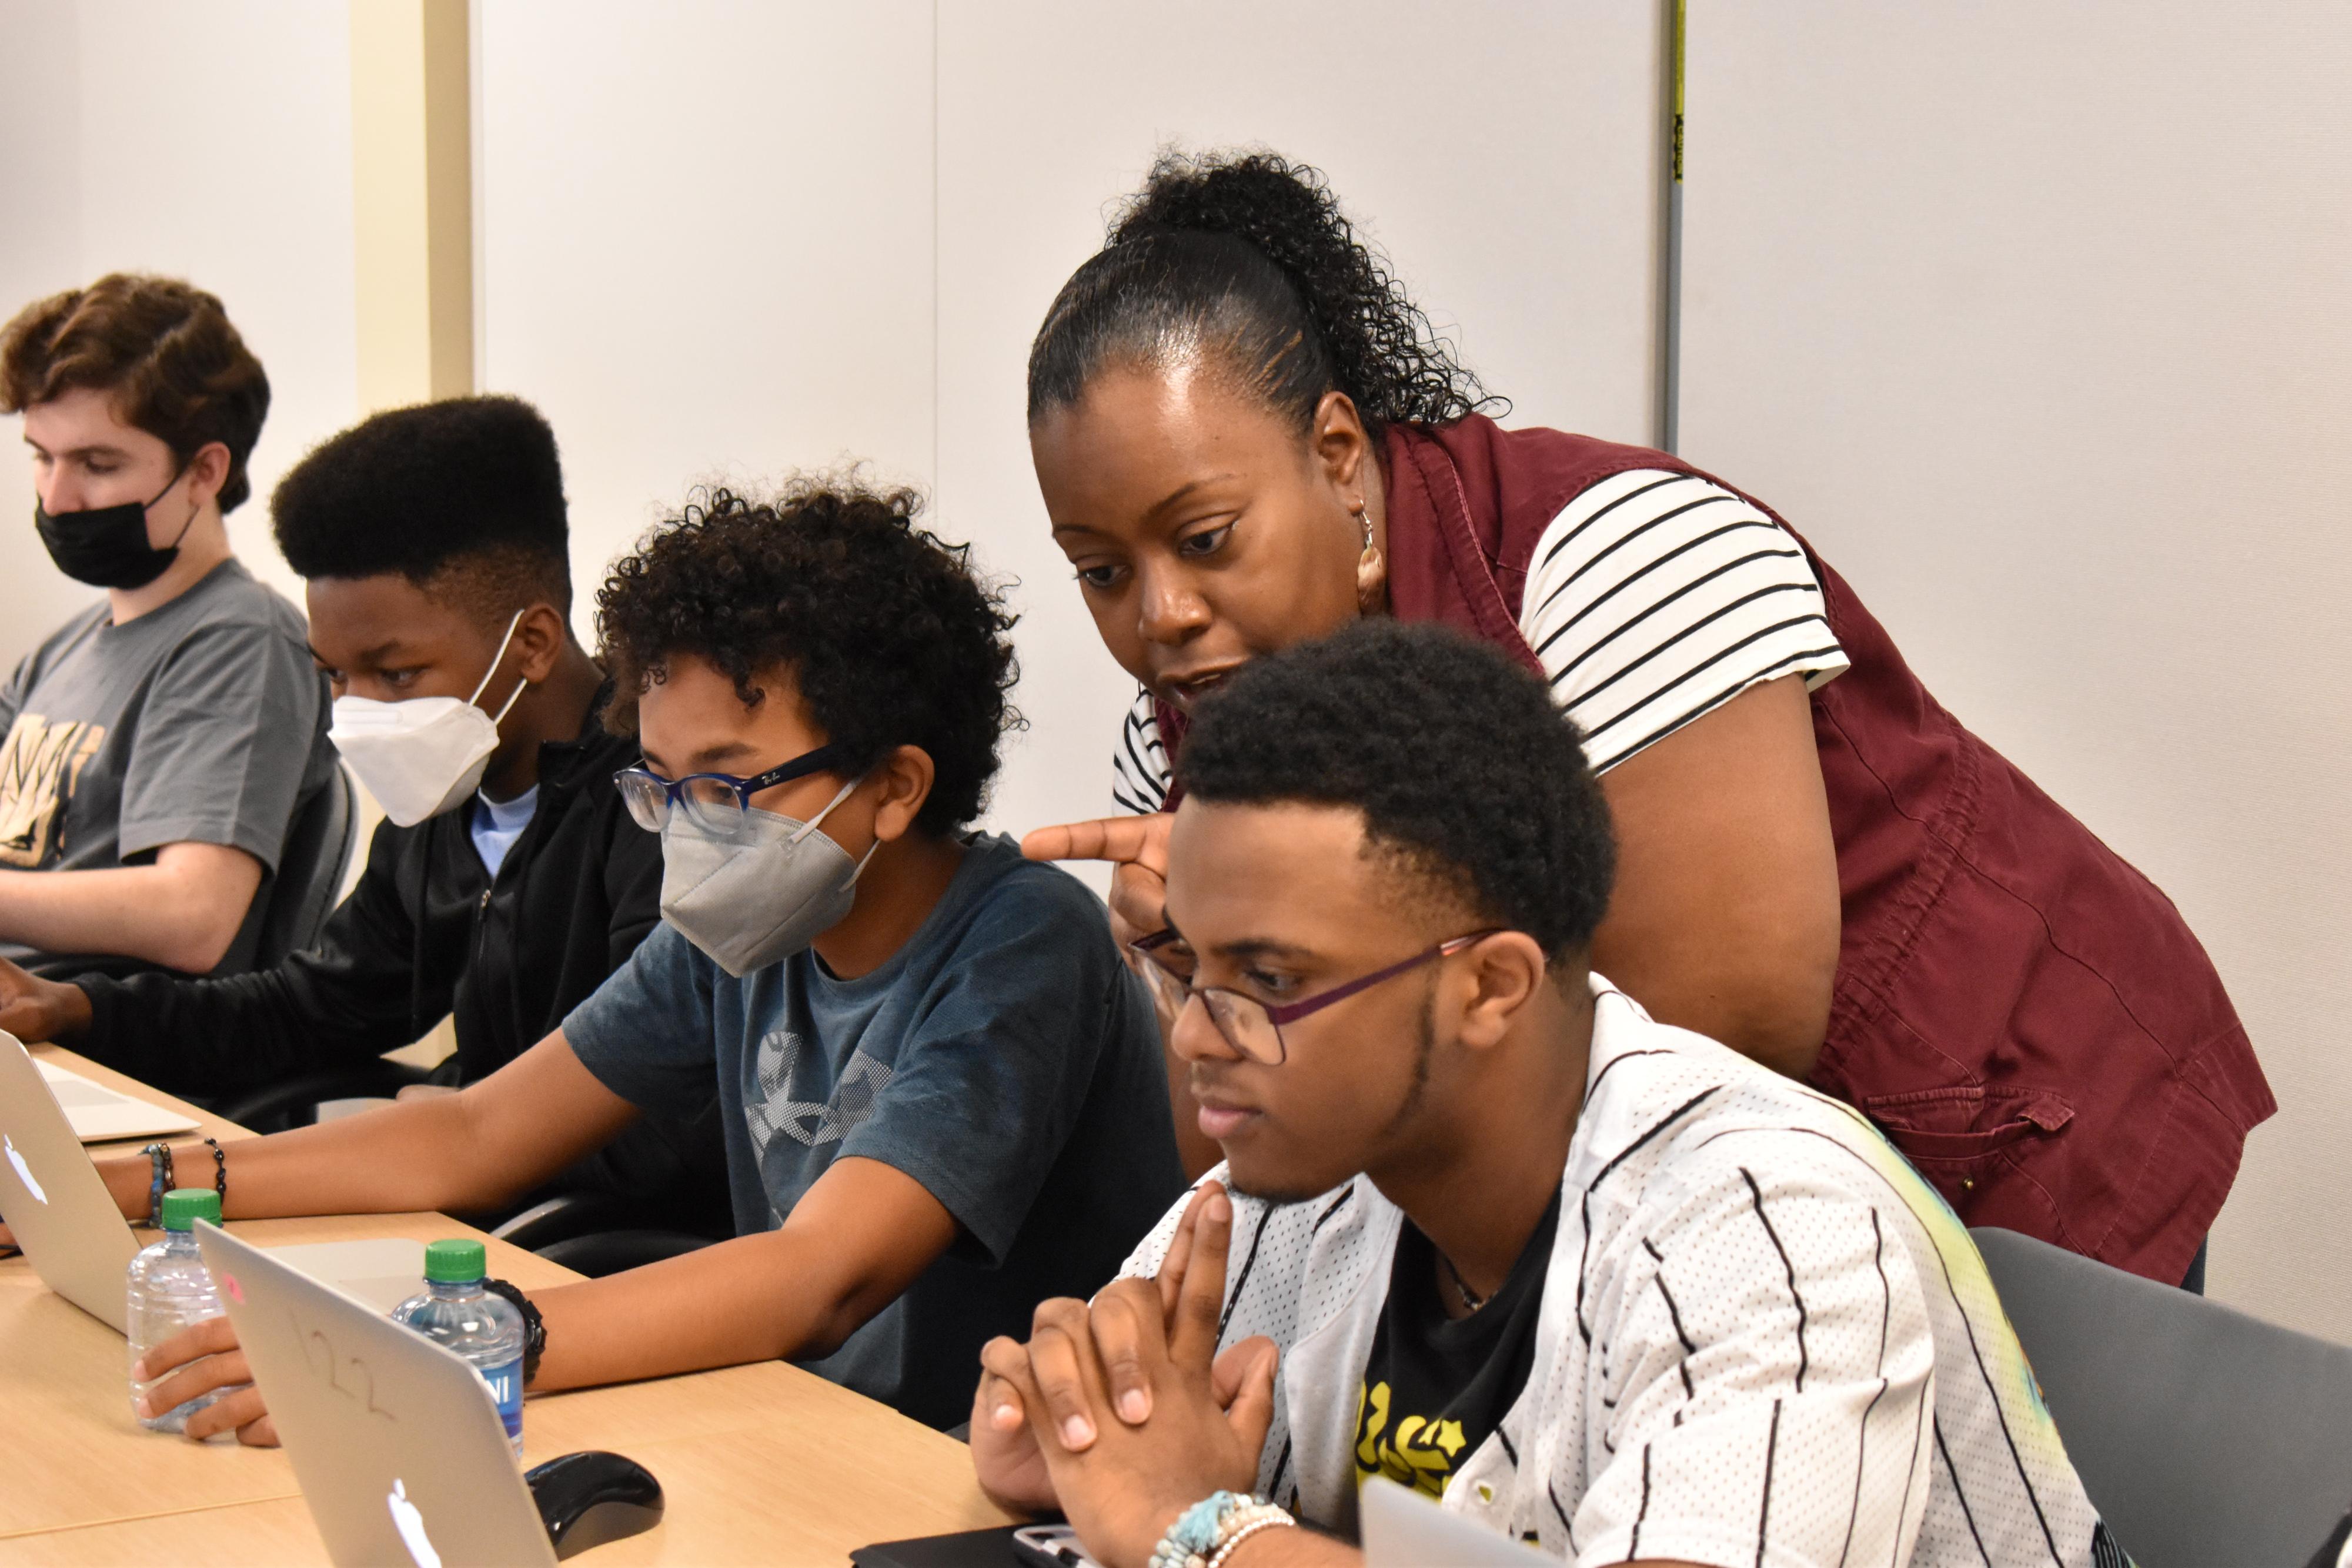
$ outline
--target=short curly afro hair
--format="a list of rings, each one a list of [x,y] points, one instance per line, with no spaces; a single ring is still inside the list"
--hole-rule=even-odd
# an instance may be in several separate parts
[[[1178,772],[1189,795],[1213,804],[1301,803],[1357,808],[1363,813],[1368,847],[1475,922],[1528,933],[1554,962],[1586,952],[1612,893],[1616,848],[1605,800],[1585,760],[1578,727],[1553,706],[1546,684],[1492,648],[1440,624],[1360,621],[1331,636],[1252,661],[1202,702],[1181,747]]]
[[[488,622],[542,601],[567,613],[571,603],[567,510],[557,443],[546,421],[532,405],[517,397],[494,395],[456,398],[381,412],[317,445],[282,478],[270,498],[273,527],[280,551],[303,579],[356,579],[393,573]]]
[[[691,653],[728,675],[747,705],[759,702],[758,676],[788,669],[827,741],[848,747],[854,770],[868,768],[898,745],[916,745],[932,759],[935,780],[915,826],[938,838],[978,817],[996,770],[1001,736],[1023,722],[1007,697],[1018,673],[1000,591],[974,575],[965,546],[950,546],[915,524],[921,500],[911,489],[876,490],[850,479],[817,476],[794,480],[769,501],[714,487],[659,525],[614,567],[596,601],[601,654],[616,685],[605,723],[620,734],[635,730],[638,697],[666,677],[670,658]]]

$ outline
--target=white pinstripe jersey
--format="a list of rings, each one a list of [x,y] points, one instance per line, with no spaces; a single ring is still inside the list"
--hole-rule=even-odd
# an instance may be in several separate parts
[[[1580,1564],[1673,1558],[1731,1568],[1991,1564],[2105,1568],[2122,1563],[2082,1490],[1972,1242],[1953,1213],[1856,1113],[1701,1037],[1657,1023],[1600,979],[1585,1101],[1563,1175],[1561,1216],[1542,1297],[1533,1371],[1496,1433],[1456,1469],[1443,1503]],[[1266,1333],[1284,1352],[1275,1424],[1261,1463],[1260,1490],[1345,1533],[1354,1530],[1355,1416],[1362,1373],[1386,1298],[1402,1213],[1361,1177],[1315,1200],[1279,1207],[1238,1196],[1223,1343]],[[1128,1262],[1130,1274],[1155,1270],[1181,1204]]]

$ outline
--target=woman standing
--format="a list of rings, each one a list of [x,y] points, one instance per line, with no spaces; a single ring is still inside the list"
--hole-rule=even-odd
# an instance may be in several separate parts
[[[1479,412],[1492,401],[1355,235],[1316,172],[1258,155],[1161,160],[1098,252],[1064,287],[1033,344],[1027,390],[1033,456],[1049,517],[1108,648],[1143,685],[1117,749],[1114,798],[1131,816],[1039,831],[1025,846],[1034,856],[1114,860],[1113,919],[1128,940],[1159,931],[1168,811],[1181,790],[1181,738],[1191,706],[1243,662],[1373,613],[1445,622],[1504,647],[1548,678],[1601,779],[1622,841],[1619,885],[1591,961],[1662,1019],[1703,1032],[1861,1108],[1971,1222],[2020,1229],[2154,1278],[2182,1281],[2234,1176],[2245,1133],[2276,1107],[2208,957],[2165,896],[1933,700],[1849,587],[1763,504],[1668,455],[1542,429],[1507,431]]]

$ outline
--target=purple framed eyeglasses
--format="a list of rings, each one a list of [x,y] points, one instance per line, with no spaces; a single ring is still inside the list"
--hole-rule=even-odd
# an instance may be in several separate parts
[[[1293,1002],[1269,1005],[1229,988],[1192,986],[1150,956],[1181,939],[1172,928],[1152,933],[1129,944],[1130,949],[1147,960],[1140,967],[1176,1009],[1198,998],[1227,1043],[1247,1059],[1270,1066],[1280,1066],[1287,1056],[1282,1028],[1410,970],[1453,955],[1503,928],[1485,928],[1444,942],[1387,967],[1311,997]]]

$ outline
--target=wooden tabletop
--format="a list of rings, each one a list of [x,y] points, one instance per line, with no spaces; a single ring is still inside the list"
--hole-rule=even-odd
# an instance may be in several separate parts
[[[583,1448],[609,1448],[642,1462],[663,1482],[667,1512],[656,1531],[594,1550],[596,1563],[843,1563],[858,1544],[1004,1522],[976,1488],[965,1446],[794,1366],[771,1362],[620,1386],[530,1396],[524,1411],[525,1465]],[[126,1345],[120,1335],[46,1290],[21,1258],[0,1261],[0,1563],[324,1563],[326,1554],[282,1452],[185,1440],[141,1429],[129,1412]],[[261,1246],[389,1237],[425,1239],[481,1234],[438,1214],[238,1221],[230,1229]],[[485,1238],[494,1272],[529,1290],[578,1277],[532,1254]],[[203,1113],[61,1050],[37,1046],[35,1054],[148,1100]],[[198,1135],[242,1135],[235,1126],[209,1117]],[[92,1145],[101,1158],[134,1145]]]

